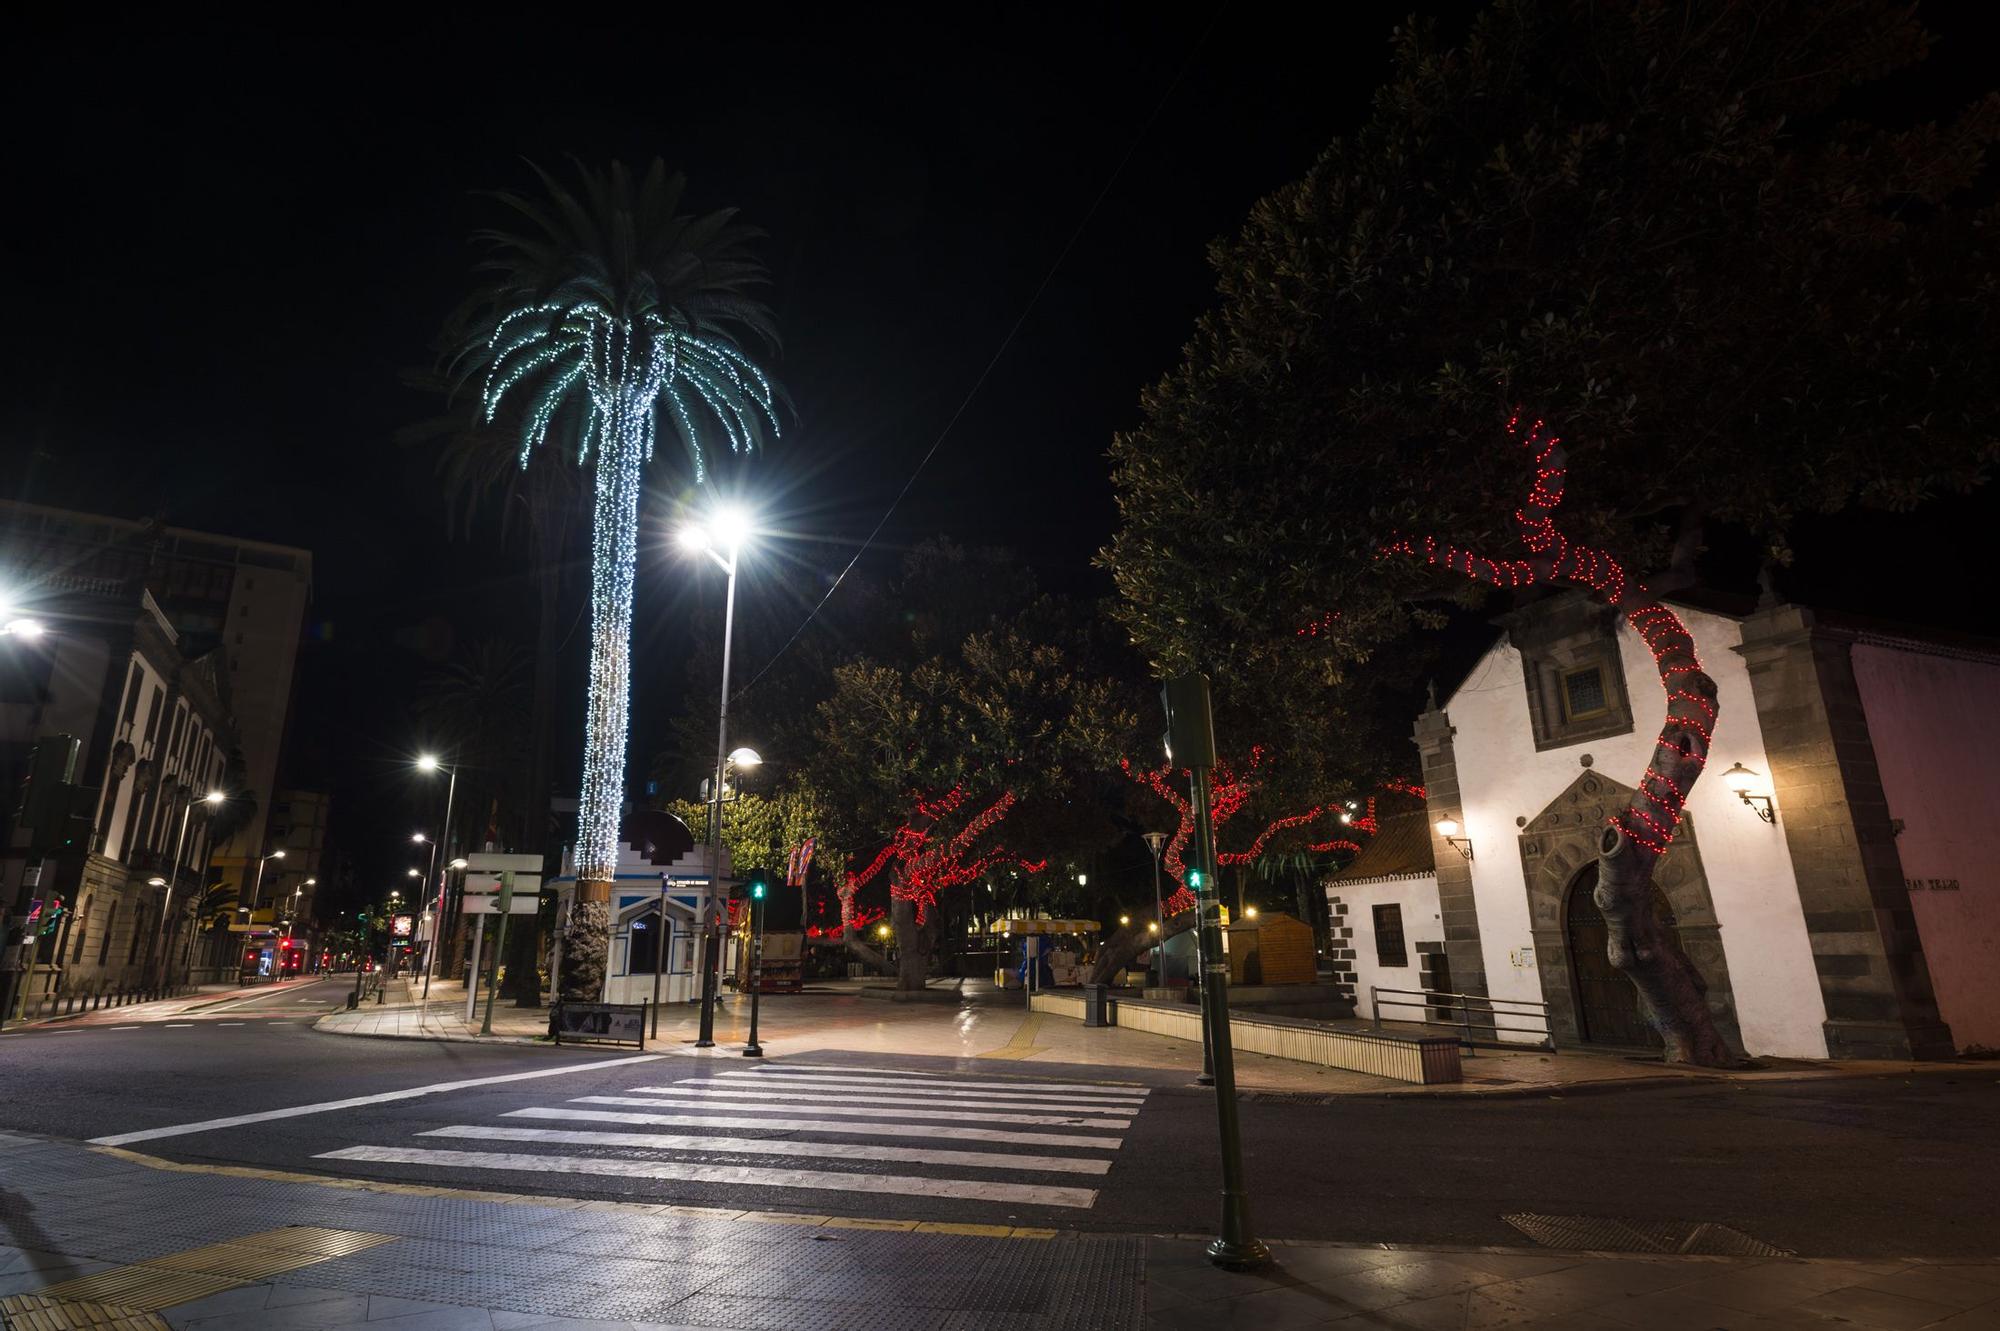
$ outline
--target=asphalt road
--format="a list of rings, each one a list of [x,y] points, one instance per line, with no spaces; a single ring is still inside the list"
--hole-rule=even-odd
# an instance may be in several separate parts
[[[33,1029],[0,1037],[0,1128],[109,1143],[182,1161],[241,1164],[503,1191],[863,1216],[1146,1232],[1209,1231],[1218,1207],[1213,1099],[1175,1077],[1052,1065],[820,1054],[789,1059],[687,1058],[680,1051],[495,1047],[329,1036],[310,1027],[352,984],[338,979],[218,1005],[194,1019]],[[1351,1098],[1311,1104],[1277,1096],[1243,1102],[1245,1149],[1256,1228],[1269,1237],[1396,1243],[1526,1244],[1501,1217],[1514,1212],[1716,1222],[1808,1256],[1991,1256],[2000,1251],[1992,1182],[2000,1176],[2000,1065],[1970,1064],[1961,1071],[1913,1077],[1631,1091],[1530,1099]]]

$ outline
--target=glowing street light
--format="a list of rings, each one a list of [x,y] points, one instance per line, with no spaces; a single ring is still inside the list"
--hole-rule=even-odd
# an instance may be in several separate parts
[[[720,924],[717,891],[719,885],[723,788],[731,761],[744,753],[753,761],[738,766],[754,766],[762,760],[752,749],[731,754],[727,742],[734,608],[739,554],[754,534],[754,524],[746,510],[734,505],[719,505],[710,512],[706,522],[691,522],[678,533],[679,544],[691,554],[706,554],[726,573],[725,618],[716,758],[709,827],[710,870],[703,922],[702,999],[697,1048],[713,1047],[713,1021],[720,956]]]
[[[422,878],[428,883],[430,873],[437,863],[439,841],[448,841],[455,798],[456,767],[446,768],[437,754],[421,753],[414,762],[418,770],[427,773],[445,771],[448,777],[447,803],[439,840],[430,842],[432,852]],[[437,935],[444,919],[445,892],[449,869],[437,873],[437,890],[435,910],[432,917],[435,923],[426,942],[425,975],[423,997],[426,1001],[436,965]],[[421,831],[413,834],[413,844],[424,843],[428,839]]]

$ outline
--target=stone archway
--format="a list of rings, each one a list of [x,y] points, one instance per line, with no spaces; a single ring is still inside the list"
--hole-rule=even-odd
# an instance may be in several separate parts
[[[1632,798],[1633,789],[1588,768],[1521,830],[1519,842],[1538,972],[1557,1043],[1580,1044],[1583,1035],[1577,1013],[1577,971],[1570,950],[1566,905],[1573,880],[1598,856],[1599,835],[1607,819]],[[1683,949],[1707,984],[1707,1003],[1721,1032],[1735,1047],[1742,1047],[1731,986],[1710,891],[1702,865],[1692,815],[1685,815],[1676,838],[1656,867],[1653,882],[1672,912]]]

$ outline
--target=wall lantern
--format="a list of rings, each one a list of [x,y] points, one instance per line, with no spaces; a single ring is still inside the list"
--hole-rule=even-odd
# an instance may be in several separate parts
[[[1759,790],[1762,780],[1759,774],[1738,762],[1721,775],[1725,785],[1732,791],[1766,823],[1775,824],[1776,818],[1774,804],[1770,795]]]
[[[1465,860],[1471,861],[1474,857],[1471,839],[1459,837],[1460,825],[1456,819],[1447,817],[1438,820],[1435,825],[1438,832],[1450,847],[1458,851]]]

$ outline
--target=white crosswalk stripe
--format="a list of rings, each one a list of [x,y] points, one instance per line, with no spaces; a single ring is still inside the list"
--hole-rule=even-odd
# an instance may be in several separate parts
[[[1139,1103],[1108,1104],[1070,1101],[1052,1102],[1001,1097],[942,1101],[931,1096],[880,1093],[874,1089],[863,1091],[846,1088],[805,1092],[735,1083],[730,1085],[646,1086],[631,1088],[636,1095],[693,1095],[740,1100],[777,1100],[788,1105],[811,1102],[913,1106],[944,1111],[959,1109],[995,1109],[1111,1115],[1137,1113]]]
[[[852,1105],[826,1097],[809,1101],[786,1098],[783,1102],[731,1104],[733,1111],[751,1113],[793,1113],[800,1109],[837,1116],[1003,1123],[1030,1125],[1126,1128],[1131,1119],[1067,1114],[1037,1114],[978,1111],[961,1109],[897,1108]],[[659,1107],[709,1107],[717,1102],[690,1095],[668,1099],[655,1096],[597,1096],[577,1097],[575,1103]]]
[[[720,1114],[679,1114],[536,1107],[511,1111],[505,1117],[657,1126],[718,1128],[935,1139],[1116,1150],[1122,1145],[1122,1137],[1014,1131],[947,1124],[913,1123],[890,1124],[797,1118],[757,1118]]]
[[[358,1144],[322,1153],[315,1159],[419,1168],[426,1180],[479,1172],[559,1174],[630,1180],[652,1195],[703,1201],[713,1189],[743,1205],[744,1189],[867,1194],[1076,1209],[1093,1207],[1099,1190],[1071,1183],[1105,1178],[1148,1099],[1148,1088],[1127,1083],[1053,1082],[1023,1078],[932,1075],[864,1066],[774,1064],[660,1084],[656,1068],[646,1084],[503,1111],[496,1122],[451,1123],[415,1133],[420,1144]],[[695,1185],[646,1188],[649,1183]]]

